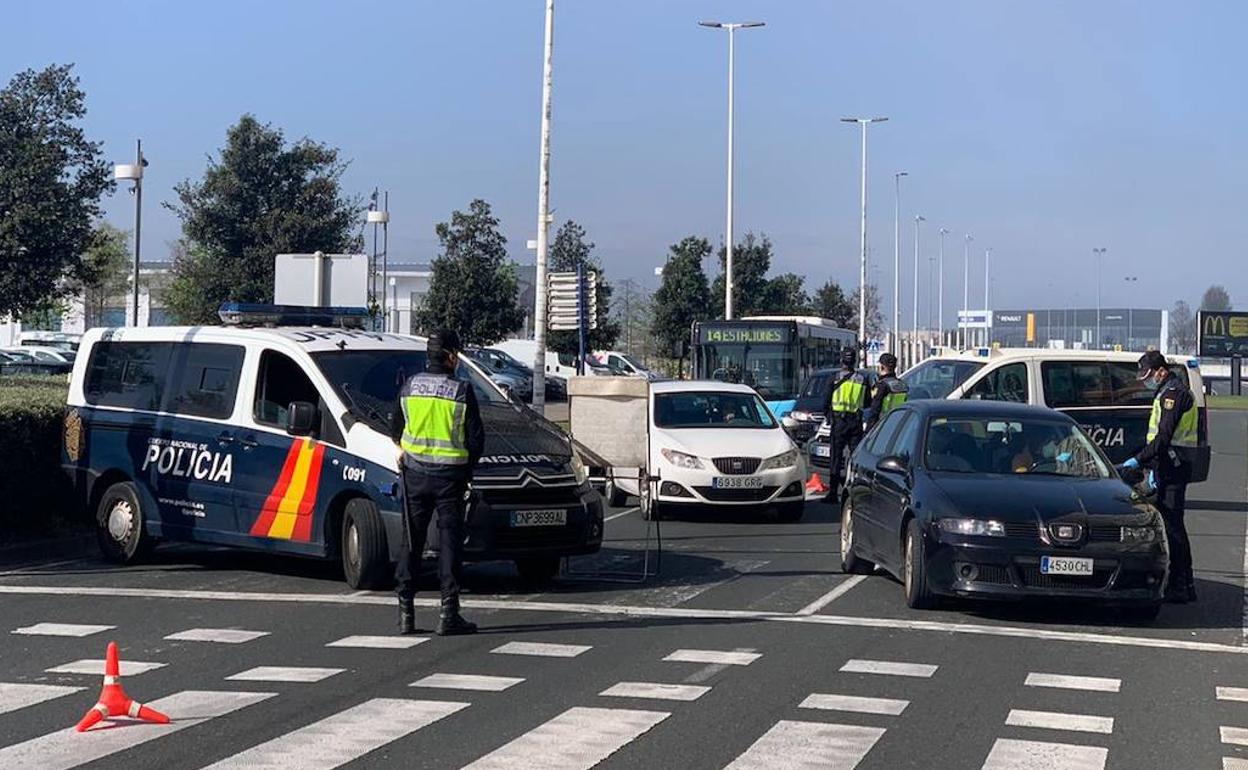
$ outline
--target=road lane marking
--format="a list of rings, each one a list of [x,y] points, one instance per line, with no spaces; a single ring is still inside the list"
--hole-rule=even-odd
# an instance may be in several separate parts
[[[524,681],[524,678],[514,677],[463,674],[435,673],[412,683],[409,687],[418,687],[489,692],[500,692]]]
[[[183,691],[147,704],[153,708],[172,717],[173,721],[166,725],[115,719],[125,727],[97,727],[81,735],[71,727],[0,749],[0,767],[36,767],[42,770],[68,770],[125,751],[142,744],[225,715],[275,696],[277,693],[253,692]]]
[[[797,611],[796,615],[801,616],[813,615],[864,581],[869,576],[863,575],[854,575],[844,580],[819,598]]]
[[[875,628],[1022,639],[1037,641],[1084,643],[1126,647],[1226,654],[1248,655],[1248,645],[1077,631],[1059,631],[1046,628],[928,620],[821,614],[802,616],[774,611],[651,607],[631,605],[479,599],[466,599],[463,606],[472,610],[517,611],[673,619],[748,620],[804,623],[856,628]],[[48,595],[61,597],[124,598],[307,604],[393,606],[394,598],[386,595],[353,596],[349,594],[329,594],[138,588],[8,585],[0,585],[0,595]],[[416,599],[417,606],[431,608],[439,607],[439,599]]]
[[[105,661],[96,659],[81,659],[44,670],[48,673],[86,674],[103,676],[105,672]],[[123,658],[120,662],[120,676],[134,676],[164,667],[165,663],[128,660]]]
[[[799,708],[840,711],[859,713],[900,716],[909,704],[908,700],[815,693],[808,696],[799,704]]]
[[[618,697],[684,701],[693,701],[710,691],[711,687],[690,685],[644,682],[619,682],[603,691],[598,695],[609,697]]]
[[[598,708],[574,707],[466,766],[463,770],[514,770],[518,768],[541,768],[545,770],[588,770],[668,717],[670,712]]]
[[[6,683],[0,682],[0,714],[11,712],[57,698],[84,690],[84,687],[17,683]]]
[[[405,635],[378,636],[362,635],[352,635],[329,643],[324,646],[329,647],[363,648],[382,649],[409,649],[422,643],[429,641],[429,637],[425,637]]]
[[[639,507],[633,507],[603,518],[605,523],[614,520],[638,511]]]
[[[245,769],[259,767],[286,767],[314,770],[336,768],[436,722],[469,706],[460,702],[379,698],[370,700],[261,744],[209,766],[206,770]]]
[[[1027,727],[1107,734],[1112,734],[1114,718],[1090,715],[1011,709],[1005,723],[1010,726]]]
[[[921,678],[929,678],[937,671],[938,666],[934,665],[887,661],[856,659],[850,659],[838,670],[848,673],[860,673]]]
[[[241,644],[265,636],[270,632],[232,629],[195,628],[173,634],[164,637],[165,640],[180,641],[198,641],[231,644]]]
[[[510,642],[490,651],[496,654],[522,655],[529,656],[570,658],[575,657],[591,649],[593,646],[585,645],[563,644],[528,642]]]
[[[1108,749],[1092,746],[1008,739],[997,739],[981,770],[1052,770],[1057,767],[1063,770],[1103,770],[1107,759]]]
[[[741,651],[725,651],[690,649],[678,649],[661,659],[665,661],[747,666],[762,656],[758,653]]]
[[[1116,693],[1120,691],[1121,680],[1114,678],[1079,676],[1031,672],[1026,676],[1025,686],[1042,687],[1090,691],[1111,692]]]
[[[1229,701],[1248,702],[1248,688],[1230,687],[1217,686],[1216,689],[1216,699],[1219,700]]]
[[[225,677],[229,681],[295,682],[304,683],[313,683],[321,681],[344,671],[346,669],[334,668],[259,666]]]
[[[115,626],[108,625],[75,624],[42,622],[31,626],[15,629],[11,633],[21,635],[61,636],[66,637],[85,637],[116,628]]]
[[[852,770],[866,755],[886,731],[882,728],[824,723],[783,720],[778,722],[728,766],[725,770],[781,770],[826,768],[830,770]]]
[[[1248,770],[1248,759],[1229,757],[1223,757],[1223,770]]]
[[[1243,746],[1248,746],[1248,728],[1221,726],[1220,731],[1221,742],[1227,744]]]
[[[662,607],[674,607],[689,601],[709,591],[726,585],[737,580],[746,575],[770,564],[770,560],[748,559],[739,559],[734,561],[724,562],[715,569],[716,573],[727,573],[720,579],[702,583],[692,584],[683,583],[667,586],[660,586],[643,590],[634,594],[634,600],[646,605],[652,605]]]

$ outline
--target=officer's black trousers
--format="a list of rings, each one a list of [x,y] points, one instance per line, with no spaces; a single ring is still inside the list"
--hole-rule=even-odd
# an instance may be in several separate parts
[[[852,453],[863,436],[863,430],[861,414],[855,413],[844,416],[832,416],[829,423],[830,433],[830,470],[830,486],[838,493],[841,485],[843,470],[846,465],[845,455]]]
[[[447,472],[440,469],[436,474],[403,467],[403,476],[406,498],[406,530],[396,569],[396,590],[400,598],[410,598],[415,594],[417,577],[426,542],[428,527],[435,511],[437,515],[438,536],[438,568],[443,606],[458,610],[465,524],[465,494],[469,477],[467,473]]]
[[[1164,520],[1170,552],[1170,585],[1177,588],[1184,588],[1194,584],[1193,570],[1190,543],[1185,523],[1186,482],[1179,480],[1168,480],[1159,478],[1156,505]]]

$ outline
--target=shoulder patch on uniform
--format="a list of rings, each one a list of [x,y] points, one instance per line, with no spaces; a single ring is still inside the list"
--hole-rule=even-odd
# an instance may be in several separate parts
[[[1167,397],[1163,401],[1163,408],[1167,410],[1171,410],[1175,408],[1176,404],[1176,399]]]

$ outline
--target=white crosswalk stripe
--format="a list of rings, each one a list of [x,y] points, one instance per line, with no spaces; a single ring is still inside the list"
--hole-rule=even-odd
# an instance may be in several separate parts
[[[1221,742],[1227,744],[1243,746],[1248,746],[1248,728],[1225,726],[1219,727]]]
[[[526,680],[516,677],[439,673],[435,673],[413,683],[409,686],[430,688],[493,692],[503,691]]]
[[[799,704],[799,708],[840,711],[884,715],[900,715],[909,704],[906,700],[833,694],[824,694],[816,693],[810,695]]]
[[[84,690],[83,687],[0,682],[0,714],[18,710],[30,706]]]
[[[711,687],[703,686],[661,683],[643,682],[620,682],[601,692],[600,696],[685,701],[693,701],[710,691]]]
[[[466,766],[465,770],[588,770],[668,717],[670,712],[574,707]]]
[[[1224,687],[1220,686],[1216,688],[1216,699],[1226,701],[1248,702],[1248,688],[1232,687]]]
[[[709,664],[732,665],[746,666],[760,658],[761,654],[751,652],[690,649],[679,649],[664,657],[663,661],[686,662]]]
[[[366,648],[383,649],[409,649],[425,642],[429,641],[429,637],[424,637],[405,635],[378,636],[360,635],[353,635],[328,643],[326,647]]]
[[[981,770],[1103,770],[1109,750],[1099,747],[1081,745],[1007,739],[997,739]]]
[[[1025,686],[1107,692],[1116,693],[1120,691],[1121,679],[1084,676],[1077,676],[1032,672],[1027,675]]]
[[[1089,715],[1012,709],[1007,716],[1006,724],[1012,726],[1028,727],[1108,734],[1113,732],[1113,718]]]
[[[587,645],[560,644],[529,642],[509,642],[491,651],[492,653],[501,654],[534,656],[543,657],[575,657],[593,648]]]
[[[1248,770],[1248,759],[1229,757],[1223,757],[1223,770]]]
[[[345,670],[338,668],[260,666],[226,677],[226,679],[232,681],[296,682],[305,683],[311,683],[318,682],[335,675]]]
[[[781,720],[730,764],[726,770],[852,770],[867,754],[886,731],[882,728],[814,722]]]
[[[178,641],[195,641],[231,644],[240,644],[269,635],[269,632],[232,629],[196,628],[172,634],[164,637],[165,640]]]
[[[463,709],[471,704],[458,702],[380,698],[370,700],[240,753],[210,766],[211,770],[259,768],[298,768],[302,770],[325,770],[338,767]]]
[[[884,675],[923,678],[929,678],[938,670],[938,666],[934,665],[887,661],[853,659],[846,662],[839,670],[848,673],[866,673]]]
[[[105,661],[101,659],[81,659],[47,669],[46,673],[86,674],[103,676],[105,671]],[[123,676],[134,676],[154,670],[165,667],[166,663],[129,660],[122,658],[120,662],[119,672]]]
[[[184,691],[155,701],[147,705],[173,717],[173,723],[162,725],[136,722],[119,729],[100,726],[80,735],[71,727],[0,749],[0,768],[38,768],[42,770],[66,770],[104,758],[238,710],[273,697],[275,693],[253,692]]]
[[[108,625],[75,624],[42,622],[33,625],[13,630],[12,634],[75,637],[84,637],[99,633],[116,628],[115,626]]]

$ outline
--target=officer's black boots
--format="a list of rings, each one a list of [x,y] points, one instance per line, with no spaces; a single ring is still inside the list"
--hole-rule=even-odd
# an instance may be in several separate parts
[[[451,636],[475,634],[478,626],[466,620],[460,615],[458,603],[446,603],[442,604],[439,621],[436,628],[436,634],[440,636]]]
[[[399,602],[400,613],[399,618],[399,633],[405,635],[410,635],[416,633],[414,602],[410,597],[406,598],[400,597]]]

